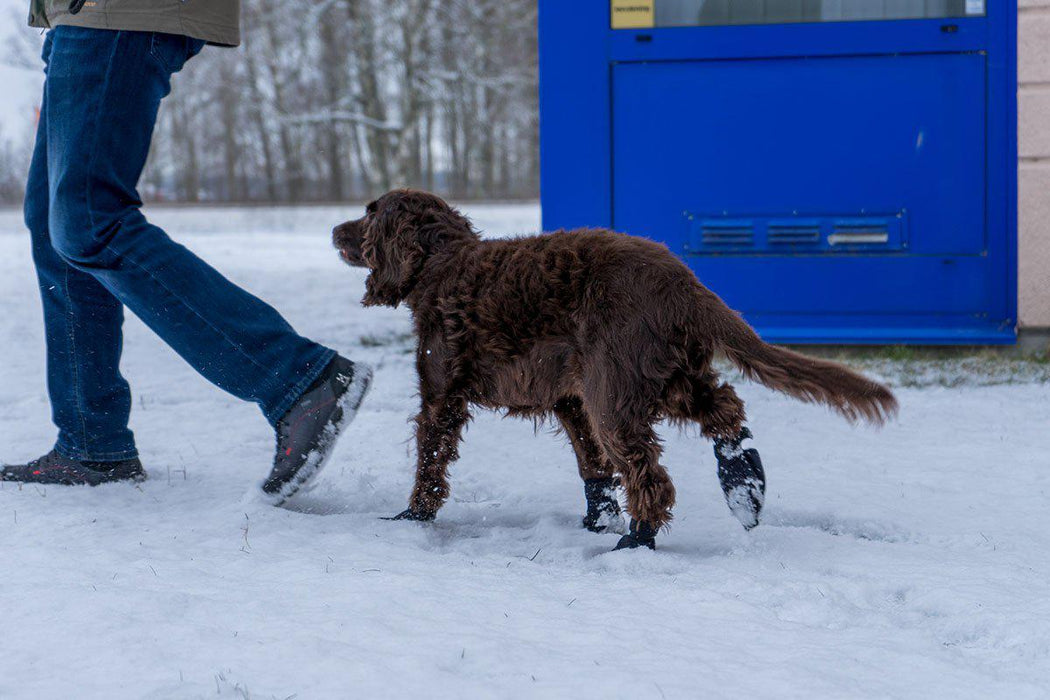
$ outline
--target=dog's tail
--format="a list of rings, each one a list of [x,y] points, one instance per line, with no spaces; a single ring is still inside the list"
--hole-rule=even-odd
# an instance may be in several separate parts
[[[702,307],[705,311],[702,328],[735,365],[750,379],[805,402],[823,403],[852,422],[863,419],[879,426],[897,413],[898,402],[888,388],[834,362],[813,358],[765,343],[741,317],[712,292],[703,288]]]

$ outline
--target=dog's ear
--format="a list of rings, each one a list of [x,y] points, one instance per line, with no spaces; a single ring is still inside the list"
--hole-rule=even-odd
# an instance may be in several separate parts
[[[419,240],[418,229],[400,206],[392,205],[374,213],[370,218],[363,246],[363,254],[371,273],[366,280],[366,292],[362,302],[364,306],[386,306],[397,307],[404,299],[411,287],[426,254]]]
[[[402,300],[399,294],[397,294],[393,286],[381,279],[381,273],[377,270],[371,273],[366,279],[366,291],[362,301],[363,306],[390,306],[396,308]]]

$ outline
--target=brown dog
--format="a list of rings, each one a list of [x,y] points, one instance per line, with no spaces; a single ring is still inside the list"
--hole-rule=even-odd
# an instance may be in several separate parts
[[[764,492],[764,477],[757,452],[739,448],[746,437],[744,402],[712,369],[712,357],[720,350],[749,378],[803,401],[824,403],[852,421],[861,418],[879,424],[896,411],[897,401],[888,389],[836,363],[814,359],[767,344],[662,244],[604,230],[581,230],[505,240],[481,241],[468,220],[434,194],[398,189],[368,205],[365,217],[334,229],[334,242],[347,264],[369,268],[363,305],[410,306],[418,339],[417,360],[422,408],[416,419],[418,458],[416,481],[409,507],[398,519],[432,520],[449,495],[447,468],[457,457],[457,447],[472,404],[532,418],[556,417],[571,440],[583,479],[608,486],[617,475],[625,488],[632,525],[618,547],[653,546],[655,534],[670,521],[676,491],[660,462],[661,448],[653,424],[662,419],[699,424],[703,435],[715,440],[720,474],[729,504],[747,528],[756,524]],[[612,512],[608,489],[587,489],[589,505]]]

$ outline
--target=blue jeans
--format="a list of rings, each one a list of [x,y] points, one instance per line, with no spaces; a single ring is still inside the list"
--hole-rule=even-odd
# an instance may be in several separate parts
[[[43,55],[46,78],[38,134],[25,197],[25,215],[43,299],[48,357],[48,386],[54,421],[59,430],[56,450],[72,459],[115,462],[138,454],[128,423],[131,405],[130,387],[119,371],[124,306],[131,310],[206,379],[239,398],[257,403],[273,425],[329,364],[335,352],[299,336],[274,309],[232,283],[144,218],[136,189],[148,152],[160,102],[170,91],[170,77],[203,48],[203,42],[174,35],[59,26],[47,34]]]

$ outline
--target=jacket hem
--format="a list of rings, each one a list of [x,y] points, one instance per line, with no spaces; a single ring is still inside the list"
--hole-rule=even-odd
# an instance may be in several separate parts
[[[233,47],[239,45],[241,40],[239,27],[215,24],[178,16],[159,15],[150,13],[124,12],[107,11],[74,15],[64,12],[30,25],[38,27],[54,27],[62,25],[114,30],[155,32],[186,36],[192,38],[202,40],[215,45]]]

